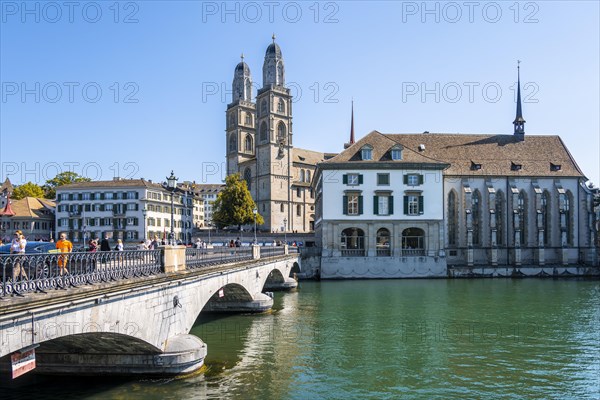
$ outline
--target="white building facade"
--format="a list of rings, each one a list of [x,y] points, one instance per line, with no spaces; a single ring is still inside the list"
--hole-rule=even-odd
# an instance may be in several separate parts
[[[172,192],[163,185],[140,179],[127,180],[116,178],[111,181],[97,181],[68,184],[57,188],[56,225],[57,234],[64,231],[74,243],[80,243],[91,238],[107,237],[113,240],[121,239],[126,242],[138,242],[145,239],[167,239],[171,231],[171,196],[173,196],[173,230],[176,240],[185,243],[191,242],[192,230],[196,225],[203,224],[203,199],[189,191],[178,189]]]

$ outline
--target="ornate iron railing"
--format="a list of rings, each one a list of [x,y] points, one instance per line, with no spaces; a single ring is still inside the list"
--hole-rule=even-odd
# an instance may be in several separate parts
[[[135,250],[100,252],[76,252],[65,254],[58,253],[33,255],[0,255],[0,298],[9,295],[19,295],[32,292],[45,292],[50,289],[62,289],[104,282],[108,282],[160,274],[162,270],[163,258],[162,249],[156,250]]]
[[[341,255],[345,257],[362,257],[366,255],[365,249],[342,249],[341,251]]]
[[[254,259],[253,258],[252,251],[252,247],[248,246],[240,247],[233,247],[215,246],[214,248],[206,249],[186,248],[186,268],[191,269],[199,268]]]
[[[285,254],[285,247],[283,246],[261,246],[260,249],[260,254],[261,258],[272,257],[283,255]],[[294,250],[293,249],[289,247],[288,249],[290,252],[295,251],[295,247]]]

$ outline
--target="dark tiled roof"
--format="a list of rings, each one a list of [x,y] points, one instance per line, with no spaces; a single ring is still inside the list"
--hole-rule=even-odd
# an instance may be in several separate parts
[[[106,188],[128,188],[141,187],[157,189],[164,189],[160,184],[151,182],[143,179],[120,179],[118,180],[95,181],[85,182],[80,182],[64,185],[57,187],[57,190],[85,189]]]
[[[54,219],[54,214],[49,214],[44,211],[53,211],[55,204],[54,202],[46,199],[40,199],[32,197],[26,197],[19,200],[14,200],[12,203],[12,208],[15,213],[14,217],[43,218],[50,219]]]
[[[292,148],[292,163],[300,163],[304,164],[315,165],[320,162],[324,161],[324,153],[298,148]]]

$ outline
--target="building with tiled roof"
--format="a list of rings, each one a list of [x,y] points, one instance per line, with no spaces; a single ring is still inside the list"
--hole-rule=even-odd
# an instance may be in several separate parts
[[[566,274],[570,265],[597,265],[595,218],[592,192],[586,185],[586,178],[559,136],[525,134],[525,121],[522,115],[519,85],[513,134],[450,134],[446,133],[390,134],[373,131],[356,142],[353,136],[341,153],[318,164],[314,185],[317,195],[316,234],[322,248],[321,277],[328,278],[447,276],[449,267],[510,267],[514,274],[526,273],[519,268],[535,266],[538,273],[549,273],[543,267],[558,266]]]
[[[314,194],[310,184],[317,164],[325,159],[325,155],[319,152],[293,147],[292,111],[293,101],[290,89],[285,87],[285,69],[281,48],[273,41],[266,51],[263,67],[263,84],[254,99],[252,91],[252,79],[250,69],[243,59],[235,68],[232,89],[232,102],[227,106],[226,117],[226,148],[227,174],[238,174],[245,180],[259,212],[266,222],[258,228],[267,231],[286,231],[309,232],[314,231]]]
[[[199,229],[211,228],[213,225],[212,217],[213,213],[213,205],[218,195],[226,185],[222,184],[200,184],[193,182],[183,182],[180,186],[187,188],[202,198],[204,209],[203,207],[204,217],[203,223],[198,226]]]
[[[47,199],[30,197],[26,197],[18,200],[13,200],[9,198],[9,203],[0,212],[0,238],[6,242],[10,240],[14,231],[21,230],[28,240],[50,240],[53,236],[55,220],[55,202]]]

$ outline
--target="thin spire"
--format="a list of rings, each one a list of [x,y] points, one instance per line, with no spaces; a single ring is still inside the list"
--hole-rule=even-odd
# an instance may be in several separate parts
[[[353,105],[353,101],[352,99],[351,114],[351,125],[350,136],[350,140],[349,142],[351,145],[355,143],[354,130],[354,122]]]
[[[276,36],[274,32],[272,35],[273,44],[274,43],[275,43]]]
[[[244,54],[242,51],[241,56],[241,62],[244,62]]]
[[[520,60],[517,60],[518,79],[517,86],[517,99],[516,116],[513,122],[514,128],[514,134],[524,135],[524,125],[526,121],[524,119],[522,113],[521,95],[520,88]]]

